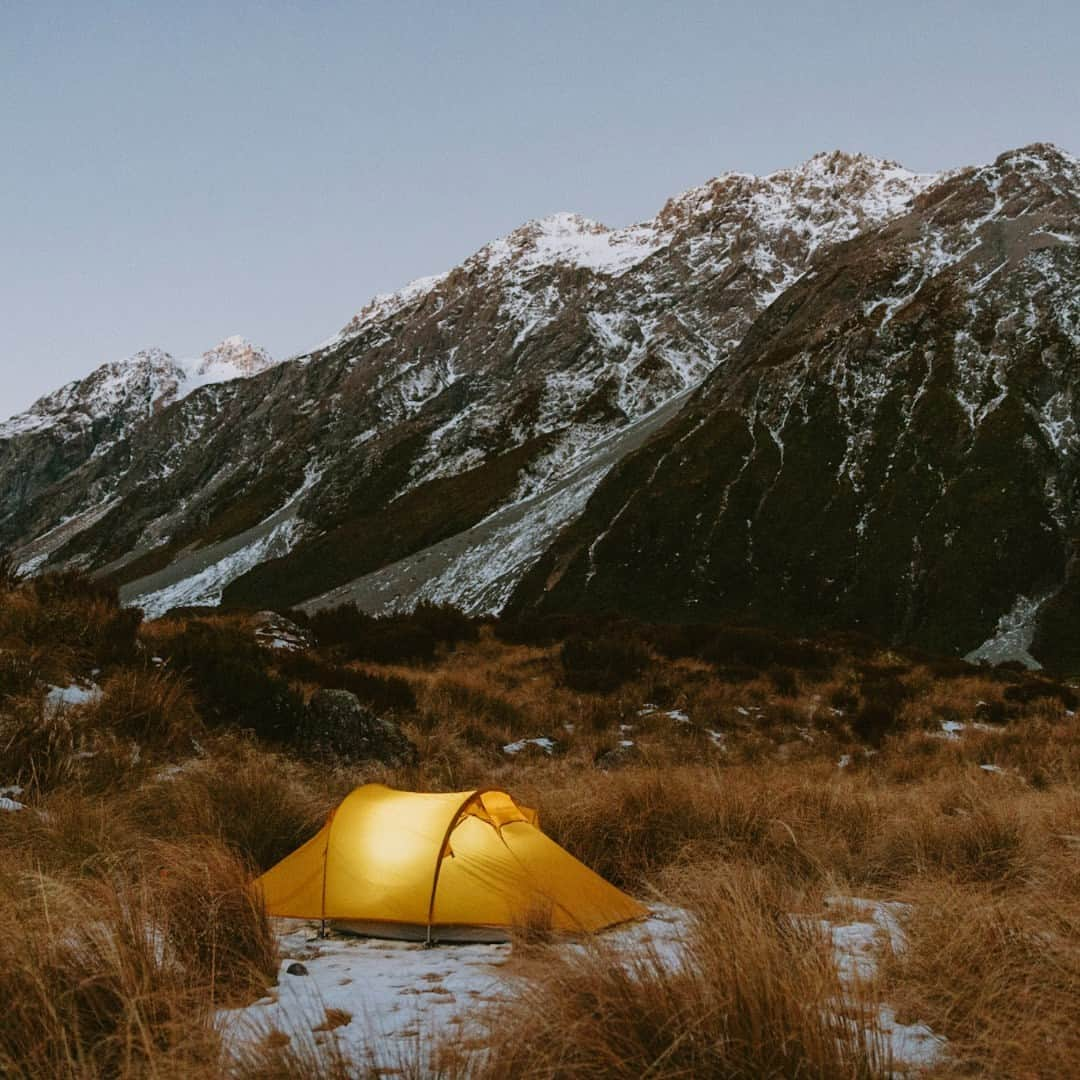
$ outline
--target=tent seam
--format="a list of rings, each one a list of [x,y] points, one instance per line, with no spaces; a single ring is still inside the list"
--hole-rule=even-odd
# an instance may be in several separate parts
[[[323,866],[321,900],[321,932],[325,935],[326,911],[327,869],[329,849],[332,837],[333,828],[340,806],[332,809],[327,825],[327,835],[323,855]]]
[[[488,788],[482,788],[471,791],[467,797],[456,810],[449,823],[439,848],[435,865],[427,917],[427,943],[431,944],[431,933],[433,925],[433,914],[440,874],[445,852],[451,836],[466,808],[479,796],[490,791],[496,791],[502,789]]]

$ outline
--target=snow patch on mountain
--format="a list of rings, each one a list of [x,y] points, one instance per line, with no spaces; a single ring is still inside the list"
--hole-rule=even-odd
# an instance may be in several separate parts
[[[159,587],[140,591],[140,582],[135,582],[121,590],[121,597],[127,605],[142,608],[148,618],[158,618],[173,608],[183,606],[219,606],[227,586],[264,561],[289,555],[304,534],[307,526],[299,512],[299,506],[304,496],[317,485],[323,473],[316,463],[308,464],[302,484],[278,511],[241,536],[247,541],[240,546],[225,544],[211,549],[205,560],[205,564],[192,573],[182,573]],[[155,581],[162,575],[152,575]],[[232,548],[223,552],[222,547]]]
[[[1038,670],[1043,667],[1031,654],[1029,650],[1034,640],[1039,609],[1052,596],[1052,592],[1038,597],[1018,596],[1012,609],[1000,617],[994,634],[977,648],[966,655],[965,659],[970,662],[996,664],[1008,661],[1019,661],[1030,669]]]
[[[269,534],[211,564],[199,573],[137,599],[133,605],[142,608],[147,618],[158,618],[173,608],[183,606],[204,606],[215,607],[220,604],[224,590],[229,584],[265,560],[285,556],[293,549],[301,534],[301,523],[294,519],[289,519],[276,525]]]
[[[611,276],[621,273],[643,261],[670,241],[672,232],[653,221],[615,230],[576,213],[561,212],[525,224],[507,236],[489,244],[475,256],[493,270],[509,263],[523,271],[556,265],[567,265]]]

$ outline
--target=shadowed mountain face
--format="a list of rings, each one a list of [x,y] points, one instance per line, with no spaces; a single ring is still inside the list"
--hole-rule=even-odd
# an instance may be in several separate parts
[[[619,609],[653,617],[700,619],[741,614],[798,627],[861,627],[885,638],[965,653],[985,642],[988,657],[1029,651],[1060,664],[1077,660],[1073,615],[1080,604],[1071,546],[1078,529],[1078,408],[1080,404],[1080,162],[1044,145],[1003,155],[991,166],[951,176],[918,197],[912,212],[829,252],[757,320],[728,362],[711,375],[676,419],[600,484],[583,515],[561,536],[520,587],[515,604],[565,609]]]
[[[827,249],[902,213],[931,180],[882,161],[833,153],[766,178],[729,174],[671,200],[653,221],[615,231],[570,214],[529,223],[447,273],[374,300],[331,341],[307,355],[271,367],[238,363],[248,355],[228,342],[206,355],[232,361],[237,377],[177,392],[157,390],[153,379],[171,377],[169,362],[137,357],[65,390],[59,407],[44,402],[0,429],[0,536],[28,566],[87,565],[118,579],[127,599],[158,613],[177,603],[237,602],[281,605],[351,595],[350,584],[491,520],[513,518],[512,544],[503,531],[488,529],[482,542],[462,542],[442,577],[408,572],[377,603],[394,607],[426,595],[496,609],[557,531],[573,520],[609,468],[729,355],[761,312]],[[118,405],[104,408],[89,383],[107,382]]]

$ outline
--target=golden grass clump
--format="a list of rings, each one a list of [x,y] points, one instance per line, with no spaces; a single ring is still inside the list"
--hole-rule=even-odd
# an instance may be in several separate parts
[[[169,840],[204,837],[222,842],[259,870],[267,869],[317,832],[331,809],[354,785],[349,777],[336,782],[324,772],[309,773],[305,766],[282,755],[260,748],[256,742],[243,738],[222,738],[209,743],[207,753],[132,792],[126,801],[126,811],[152,837]]]
[[[3,877],[4,902],[0,916],[0,998],[6,1005],[0,1032],[0,1076],[98,1078],[145,1075],[216,1075],[218,1041],[206,1018],[216,1003],[260,992],[276,969],[276,943],[265,916],[251,892],[247,869],[224,850],[200,844],[173,848],[147,847],[139,852],[140,874],[122,866],[103,876],[48,875],[28,865]]]
[[[1046,887],[1001,893],[985,884],[959,884],[952,880],[930,877],[911,884],[907,895],[912,903],[907,949],[889,962],[886,989],[903,1014],[933,1017],[934,1028],[947,1038],[952,1069],[942,1075],[1062,1077],[1076,1075],[1080,1059],[1080,1027],[1076,1022],[1076,1006],[1080,996],[1080,893],[1076,892],[1075,861],[1070,888]]]
[[[192,739],[202,733],[202,726],[192,695],[183,679],[169,671],[122,668],[103,682],[100,695],[85,707],[84,724],[94,730],[112,733],[118,737],[138,743],[141,747],[167,753],[192,750]]]
[[[636,1078],[800,1076],[824,1079],[886,1077],[890,1063],[879,1039],[864,1035],[872,1009],[843,989],[823,939],[813,929],[801,928],[779,910],[782,906],[764,876],[749,870],[719,872],[700,893],[692,936],[678,961],[654,951],[628,957],[599,945],[527,967],[523,991],[489,1016],[491,1047],[476,1073],[483,1078],[514,1076],[532,1080],[585,1077]]]

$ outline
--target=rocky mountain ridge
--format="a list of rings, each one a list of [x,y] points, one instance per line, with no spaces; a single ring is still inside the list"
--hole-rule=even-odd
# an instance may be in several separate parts
[[[1077,605],[1073,547],[1080,529],[1077,415],[1080,389],[1080,160],[1039,144],[1000,156],[992,165],[951,176],[916,199],[913,212],[830,253],[761,316],[723,370],[713,374],[669,427],[601,484],[583,516],[550,549],[516,598],[522,604],[594,610],[614,606],[655,617],[707,620],[736,613],[800,628],[861,627],[881,637],[992,659],[1037,654],[1058,664],[1075,662],[1076,634],[1065,624]]]
[[[1000,157],[993,165],[935,177],[857,155],[827,154],[764,178],[729,173],[671,199],[652,221],[614,230],[570,213],[528,223],[451,270],[374,299],[335,336],[307,355],[170,401],[118,429],[103,450],[26,480],[14,466],[27,433],[0,433],[0,539],[32,565],[86,565],[115,578],[128,600],[158,613],[177,603],[328,604],[351,598],[372,609],[404,607],[426,597],[484,610],[513,606],[619,608],[662,617],[703,618],[737,611],[798,626],[860,625],[886,636],[968,652],[1000,631],[1035,649],[1036,623],[1016,612],[1034,603],[1044,619],[1066,600],[1075,500],[1076,159],[1038,144]],[[1008,473],[1005,498],[986,495]]]
[[[165,408],[203,386],[251,376],[267,369],[276,363],[267,352],[237,335],[225,339],[197,359],[179,360],[158,347],[146,348],[123,360],[104,364],[85,378],[74,381],[36,401],[28,410],[0,424],[0,440],[57,427],[61,438],[71,429],[101,420],[110,421],[121,420],[132,426],[154,411]]]
[[[311,353],[239,382],[220,383],[152,411],[73,468],[44,470],[41,483],[16,482],[8,466],[21,440],[0,441],[1,536],[31,565],[73,564],[103,569],[123,583],[126,596],[156,612],[175,602],[215,602],[226,590],[245,603],[260,594],[291,603],[314,597],[459,533],[509,506],[543,497],[588,463],[595,448],[604,443],[603,462],[544,517],[544,530],[553,532],[572,519],[610,464],[610,439],[694,387],[727,356],[762,310],[795,279],[817,252],[899,212],[934,180],[870,158],[833,153],[762,179],[729,173],[671,200],[653,221],[615,231],[570,214],[530,223],[479,251],[458,268],[374,300],[335,337]],[[495,597],[478,590],[477,604],[497,603],[547,539],[533,532]]]

